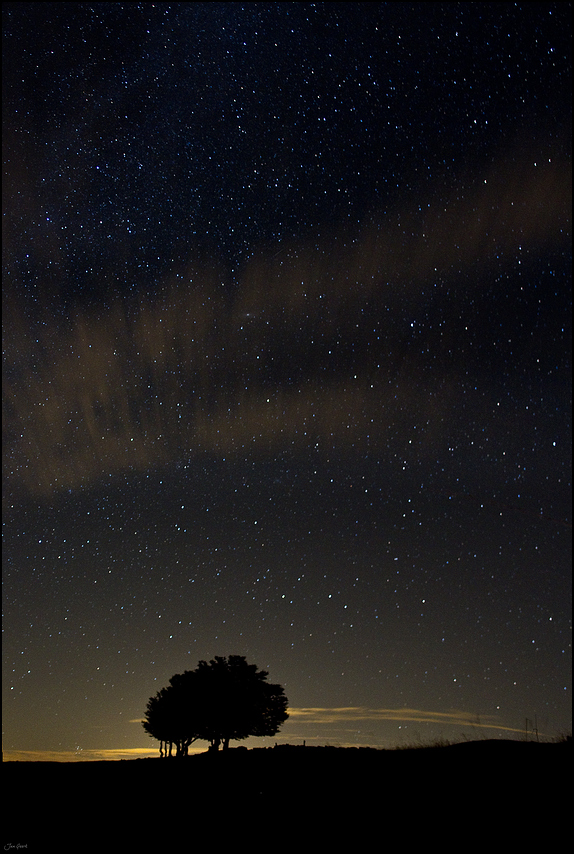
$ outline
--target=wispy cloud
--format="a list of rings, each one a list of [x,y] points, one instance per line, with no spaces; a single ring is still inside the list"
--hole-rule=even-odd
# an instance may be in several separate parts
[[[452,347],[441,324],[414,331],[403,316],[416,310],[441,294],[436,282],[452,283],[453,300],[475,300],[467,282],[483,277],[461,275],[496,262],[497,269],[518,251],[555,246],[568,233],[571,196],[570,167],[559,158],[541,160],[531,151],[494,164],[490,172],[467,177],[464,198],[457,192],[438,207],[418,198],[393,214],[382,215],[349,236],[346,231],[255,254],[244,272],[234,295],[222,296],[221,280],[213,270],[190,263],[168,274],[155,299],[142,296],[129,305],[118,297],[101,310],[81,308],[64,323],[47,308],[45,318],[34,327],[17,297],[5,296],[6,321],[3,340],[6,368],[3,384],[6,482],[10,489],[42,496],[95,483],[116,474],[187,460],[197,452],[244,456],[246,449],[266,453],[302,445],[388,447],[400,424],[427,424],[421,453],[442,436],[463,367],[450,359]],[[413,452],[401,438],[400,453]],[[436,380],[435,359],[444,364]],[[411,347],[413,334],[425,336]]]
[[[325,708],[289,708],[290,719],[298,725],[303,724],[313,725],[322,724],[350,724],[367,721],[376,722],[388,721],[413,722],[462,726],[477,728],[502,730],[510,732],[522,732],[521,729],[503,725],[498,719],[492,716],[477,716],[458,710],[450,710],[446,712],[442,712],[404,708],[394,709],[359,707],[347,707]]]

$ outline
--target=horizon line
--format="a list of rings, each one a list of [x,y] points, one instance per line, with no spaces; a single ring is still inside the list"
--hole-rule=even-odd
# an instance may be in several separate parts
[[[291,723],[306,726],[324,724],[350,724],[368,721],[377,722],[396,721],[469,727],[475,729],[524,734],[524,728],[503,725],[493,716],[476,715],[455,709],[444,712],[429,711],[407,708],[398,709],[374,708],[363,706],[343,707],[298,707],[288,708],[289,717],[285,724],[286,728]],[[15,748],[3,750],[3,761],[45,761],[66,762],[89,761],[111,761],[158,756],[158,746],[150,747],[116,748],[79,748],[67,750],[28,750]],[[305,732],[286,734],[284,730],[279,735],[267,737],[283,744],[292,744],[296,741],[332,743],[334,739],[327,733],[320,735],[310,735]],[[376,749],[395,749],[401,745],[394,744],[385,748],[380,744],[369,745],[352,740],[342,742],[336,738],[338,747],[372,747]],[[206,752],[205,746],[190,747],[190,754]],[[130,719],[130,723],[141,723],[143,718]],[[547,734],[537,733],[547,739]]]

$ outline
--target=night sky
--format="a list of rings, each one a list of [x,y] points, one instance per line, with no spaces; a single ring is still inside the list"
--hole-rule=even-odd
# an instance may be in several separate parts
[[[147,700],[177,674],[217,655],[241,654],[284,686],[292,714],[276,739],[250,740],[248,746],[279,742],[387,747],[439,738],[522,737],[526,728],[551,738],[571,729],[571,3],[3,3],[3,745],[5,758],[114,758],[158,751],[140,726]]]

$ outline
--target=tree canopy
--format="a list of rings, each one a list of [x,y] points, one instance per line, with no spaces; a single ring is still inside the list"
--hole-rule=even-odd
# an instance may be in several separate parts
[[[143,727],[150,736],[160,741],[160,755],[171,755],[174,744],[177,756],[186,756],[190,744],[196,740],[208,740],[211,749],[228,748],[230,740],[240,740],[252,736],[274,736],[288,717],[287,702],[282,686],[266,682],[268,673],[248,663],[243,656],[232,655],[227,658],[217,657],[209,662],[200,661],[197,669],[172,676],[168,685],[148,700]]]

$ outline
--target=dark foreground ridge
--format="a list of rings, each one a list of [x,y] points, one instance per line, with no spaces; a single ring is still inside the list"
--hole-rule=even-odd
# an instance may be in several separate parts
[[[465,828],[459,844],[496,839],[499,850],[515,849],[521,834],[531,845],[540,831],[546,847],[565,832],[568,809],[570,745],[491,740],[436,747],[395,750],[289,746],[263,749],[230,748],[227,752],[193,754],[185,759],[142,759],[107,762],[44,763],[10,762],[3,765],[5,799],[3,845],[26,846],[28,851],[75,851],[86,850],[125,851],[202,849],[201,839],[207,829],[213,844],[250,842],[255,851],[281,840],[301,843],[366,845],[374,832],[381,844],[400,829],[404,845],[456,837]]]

